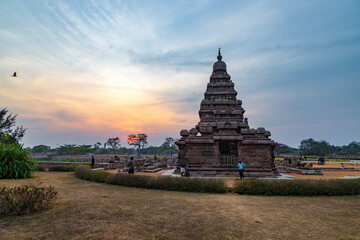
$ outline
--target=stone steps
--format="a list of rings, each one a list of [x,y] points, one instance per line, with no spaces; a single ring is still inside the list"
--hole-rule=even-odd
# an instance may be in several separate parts
[[[162,169],[162,168],[158,168],[154,169],[147,169],[142,172],[153,173],[163,170]]]

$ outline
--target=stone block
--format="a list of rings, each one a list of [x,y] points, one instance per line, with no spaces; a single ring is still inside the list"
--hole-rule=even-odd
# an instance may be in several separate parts
[[[189,132],[191,133],[189,134],[196,135],[198,133],[198,129],[194,128],[192,128]]]
[[[259,127],[258,129],[257,127],[256,133],[259,134],[265,134],[265,128],[261,127]]]
[[[200,133],[212,133],[213,132],[213,128],[210,126],[200,126],[199,129]]]
[[[190,135],[190,134],[188,130],[182,130],[181,129],[180,134],[182,137],[186,137]]]

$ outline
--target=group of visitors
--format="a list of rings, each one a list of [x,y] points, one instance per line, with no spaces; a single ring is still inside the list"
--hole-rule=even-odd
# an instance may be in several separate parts
[[[190,177],[190,173],[184,161],[181,161],[180,166],[180,170],[181,176]],[[237,165],[239,173],[240,179],[243,179],[244,177],[244,172],[243,174],[246,165],[240,159]],[[134,158],[132,157],[130,157],[130,159],[127,164],[128,170],[128,174],[134,174]],[[91,168],[94,168],[95,164],[95,160],[94,156],[92,156],[91,163]]]

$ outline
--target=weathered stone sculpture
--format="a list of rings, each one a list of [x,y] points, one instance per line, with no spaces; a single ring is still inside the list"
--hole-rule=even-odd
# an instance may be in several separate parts
[[[269,139],[270,133],[263,128],[254,129],[250,129],[247,120],[243,115],[245,111],[242,106],[242,101],[236,99],[237,93],[234,88],[234,84],[226,69],[226,64],[222,61],[222,57],[219,48],[218,61],[213,64],[213,71],[201,104],[199,113],[200,121],[195,127],[189,130],[180,130],[181,139],[176,142],[179,148],[179,162],[184,161],[192,175],[231,175],[238,174],[236,164],[240,158],[246,165],[245,172],[245,176],[273,176],[277,174],[274,163],[274,148],[277,144],[273,140]]]

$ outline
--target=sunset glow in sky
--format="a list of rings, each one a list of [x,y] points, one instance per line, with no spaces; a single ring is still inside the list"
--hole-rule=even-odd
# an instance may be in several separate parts
[[[0,108],[8,107],[11,112],[18,114],[18,123],[28,129],[24,140],[25,146],[44,144],[53,146],[65,144],[93,144],[99,141],[103,143],[110,137],[120,137],[124,147],[127,134],[146,132],[151,145],[161,144],[166,137],[179,137],[179,130],[193,128],[199,120],[198,111],[216,58],[218,46],[222,48],[222,54],[243,105],[251,127],[264,127],[272,132],[272,140],[297,147],[302,139],[309,138],[328,140],[331,144],[341,145],[360,140],[360,1],[355,1],[135,1],[32,1],[2,0],[0,6]],[[16,71],[19,77],[13,78],[9,76]]]

